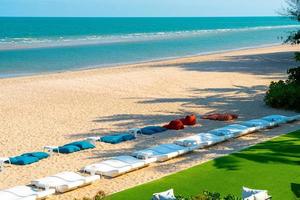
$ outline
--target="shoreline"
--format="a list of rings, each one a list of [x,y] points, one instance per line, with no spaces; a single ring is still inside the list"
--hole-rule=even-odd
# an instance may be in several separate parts
[[[11,75],[1,76],[0,74],[0,80],[3,79],[9,79],[27,77],[43,76],[47,75],[58,74],[84,71],[102,69],[113,68],[126,67],[138,65],[149,64],[159,62],[171,61],[175,61],[179,59],[190,58],[201,56],[218,55],[218,54],[229,53],[237,51],[247,50],[262,49],[272,47],[289,46],[279,43],[275,43],[273,44],[268,44],[256,46],[252,46],[233,49],[216,51],[207,52],[189,55],[183,56],[173,57],[169,57],[153,59],[141,61],[137,61],[112,64],[106,64],[91,66],[81,67],[67,70],[53,71],[46,72],[26,73]]]

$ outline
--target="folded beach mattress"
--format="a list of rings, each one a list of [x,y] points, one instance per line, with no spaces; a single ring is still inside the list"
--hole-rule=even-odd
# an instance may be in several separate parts
[[[40,160],[44,159],[50,156],[48,155],[50,154],[43,152],[33,152],[29,153],[25,153],[19,156],[14,157],[10,157],[9,159],[9,163],[16,165],[28,165],[39,161]]]
[[[191,147],[202,148],[215,144],[226,140],[227,139],[223,136],[217,136],[213,134],[209,133],[200,133],[198,134],[180,139],[176,140],[174,143],[181,146],[187,147]]]
[[[0,191],[0,199],[3,200],[33,200],[46,198],[46,197],[55,193],[55,191],[54,189],[50,189],[44,190],[34,188],[27,186],[17,186],[12,188],[1,190]]]
[[[158,161],[164,161],[178,156],[192,151],[196,149],[195,148],[194,146],[190,147],[186,147],[170,143],[172,144],[164,144],[153,147],[146,149],[133,152],[133,156],[141,159],[145,159],[154,158]]]
[[[265,121],[273,122],[277,125],[278,125],[294,121],[296,120],[295,117],[296,116],[289,117],[282,115],[268,115],[270,116],[263,117],[262,120],[267,120]]]
[[[55,189],[55,191],[59,193],[63,193],[74,189],[80,187],[87,185],[88,185],[101,178],[97,175],[94,175],[86,177],[74,172],[70,172],[66,171],[67,172],[62,172],[54,175],[39,179],[32,181],[31,184],[39,188],[42,188],[47,189],[45,188]]]
[[[148,126],[146,127],[145,127],[141,129],[141,133],[145,135],[152,135],[158,133],[164,132],[165,131],[169,129],[163,127],[157,126]]]
[[[83,171],[92,174],[97,174],[106,176],[111,177],[115,177],[131,171],[133,171],[147,166],[151,163],[156,161],[157,160],[152,158],[141,160],[143,159],[138,159],[132,156],[119,156],[97,163],[89,165],[83,168]]]
[[[95,148],[95,145],[92,144],[91,141],[87,140],[82,140],[84,141],[78,141],[66,144],[62,146],[60,146],[56,149],[53,150],[56,152],[67,154],[72,153],[83,150]]]
[[[119,133],[121,134],[116,134],[104,136],[99,139],[103,142],[113,144],[117,144],[122,142],[131,140],[135,139],[135,136],[131,134],[127,133]]]
[[[242,122],[239,124],[249,127],[254,127],[258,129],[256,130],[259,130],[269,128],[276,126],[276,123],[269,121],[268,121],[261,119],[252,119],[254,120],[244,121],[246,122]]]
[[[225,136],[227,140],[228,139],[233,137],[237,137],[254,132],[260,129],[256,127],[250,127],[238,124],[233,124],[231,125],[230,125],[220,128],[209,131],[211,133],[218,136]]]

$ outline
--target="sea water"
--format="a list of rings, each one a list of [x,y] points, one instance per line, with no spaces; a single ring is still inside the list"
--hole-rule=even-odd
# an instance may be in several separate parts
[[[94,67],[105,67],[128,63],[132,63],[187,56],[237,49],[278,44],[282,43],[288,34],[300,28],[300,24],[285,17],[227,17],[205,18],[17,18],[11,18],[1,17],[0,22],[0,77],[10,77],[61,71],[75,70]]]

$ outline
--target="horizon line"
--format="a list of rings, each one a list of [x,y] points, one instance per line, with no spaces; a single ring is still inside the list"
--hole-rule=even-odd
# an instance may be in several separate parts
[[[28,18],[220,18],[229,17],[227,18],[234,17],[287,17],[289,16],[275,15],[256,15],[242,16],[239,15],[235,16],[0,16],[0,17],[13,18],[17,18],[21,17]]]

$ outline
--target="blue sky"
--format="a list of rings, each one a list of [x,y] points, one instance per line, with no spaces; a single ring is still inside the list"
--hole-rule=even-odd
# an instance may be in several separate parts
[[[156,16],[237,16],[268,16],[277,15],[277,11],[279,11],[284,4],[284,0],[0,0],[0,16],[77,16],[84,17],[99,16],[116,17],[123,16],[127,17],[132,16],[147,16],[151,17]]]

